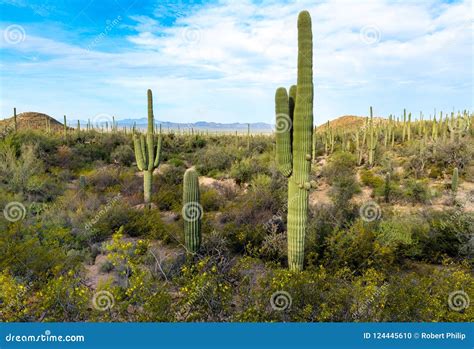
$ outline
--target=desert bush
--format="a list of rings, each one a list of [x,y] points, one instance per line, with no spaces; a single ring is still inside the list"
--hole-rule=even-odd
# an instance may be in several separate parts
[[[337,179],[339,176],[344,177],[349,177],[354,175],[355,173],[356,159],[354,155],[348,152],[344,152],[340,151],[335,153],[331,155],[327,164],[323,169],[322,173],[324,177],[325,177],[329,184],[333,184],[333,181]]]
[[[206,257],[195,263],[188,264],[182,267],[182,274],[179,281],[182,298],[173,305],[175,315],[179,321],[222,321],[229,317],[230,307],[230,303],[232,299],[232,289],[231,285],[222,274],[218,272],[217,266],[210,262],[210,258]]]
[[[331,156],[327,165],[323,169],[323,173],[327,180],[332,186],[330,191],[330,195],[334,204],[335,212],[342,226],[346,221],[352,218],[351,212],[353,212],[350,201],[353,196],[360,191],[359,186],[355,177],[355,171],[356,161],[355,156],[347,152],[337,152]]]
[[[380,176],[376,175],[369,169],[362,169],[360,173],[360,177],[363,184],[372,188],[379,188],[383,187],[384,183],[384,179]]]
[[[260,247],[257,250],[257,255],[264,260],[272,261],[282,263],[286,260],[287,256],[287,237],[285,233],[272,232],[264,237]]]
[[[430,193],[428,185],[426,180],[408,179],[405,184],[405,198],[409,201],[413,203],[426,203],[430,197]]]
[[[207,187],[201,187],[200,194],[201,205],[202,205],[205,212],[213,211],[217,211],[222,207],[224,206],[224,199],[222,196],[216,189]]]
[[[175,157],[172,158],[167,160],[167,163],[171,165],[171,166],[178,167],[185,167],[185,163],[182,159]]]
[[[83,227],[90,226],[90,229],[85,229],[84,236],[88,242],[90,244],[102,241],[109,237],[122,226],[129,226],[133,221],[136,216],[136,210],[125,203],[122,197],[118,200],[113,202],[109,201],[111,204],[107,204],[101,205],[99,209],[92,213],[89,219]],[[132,236],[139,236],[131,229],[126,231]],[[105,213],[99,215],[97,222],[97,213],[101,211]]]
[[[380,243],[377,239],[377,233],[374,225],[365,223],[358,219],[349,229],[338,230],[328,236],[325,243],[326,245],[323,259],[325,264],[332,270],[337,270],[343,268],[348,268],[356,273],[359,273],[371,266],[385,271],[391,268],[395,260],[394,247],[389,245]]]
[[[165,224],[162,222],[160,213],[158,210],[148,209],[142,210],[132,210],[130,213],[127,224],[124,225],[124,233],[125,233],[133,237],[142,236],[152,237],[160,240],[169,241],[169,236]]]
[[[318,206],[311,208],[308,220],[308,228],[305,241],[305,245],[306,255],[308,256],[307,261],[308,265],[311,265],[319,261],[324,252],[326,239],[339,225],[334,211],[335,211],[334,207],[329,205],[318,205]]]
[[[30,304],[30,299],[33,293],[32,289],[33,283],[22,282],[9,273],[8,269],[4,269],[0,274],[0,309],[2,316],[2,322],[22,322],[34,320],[34,316]]]
[[[419,216],[406,216],[404,217],[392,217],[382,220],[378,226],[376,240],[381,246],[388,246],[393,249],[399,260],[405,257],[416,258],[422,258],[422,246],[420,242],[426,239],[429,233],[429,225],[426,220]]]
[[[237,152],[235,148],[231,146],[222,146],[210,145],[205,148],[198,150],[195,154],[193,163],[195,163],[197,169],[200,174],[205,175],[215,176],[218,172],[222,171],[229,170],[232,164],[237,158],[236,154]]]
[[[156,204],[161,211],[180,211],[182,207],[182,185],[177,185],[169,187],[159,187],[158,192],[152,195],[152,202]]]
[[[88,310],[92,296],[89,288],[84,285],[78,273],[72,270],[55,278],[50,278],[44,288],[37,295],[39,300],[37,306],[38,315],[45,314],[44,321],[48,322],[55,321],[64,321],[68,322],[81,321],[85,321],[88,317]]]
[[[265,154],[254,155],[250,157],[245,158],[240,161],[234,162],[230,170],[230,176],[235,179],[237,184],[248,183],[250,182],[252,178],[259,174],[271,175],[273,167],[275,167],[274,162],[274,158],[271,153],[263,153]]]
[[[431,262],[438,263],[442,261],[443,257],[447,256],[459,259],[467,257],[472,257],[473,253],[472,238],[474,234],[474,214],[463,211],[462,206],[458,208],[444,212],[440,212],[432,211],[426,214],[425,218],[429,225],[429,233],[420,240],[423,259]]]
[[[196,136],[188,138],[187,143],[187,147],[188,147],[192,150],[203,148],[207,145],[206,139],[199,135],[196,135]]]
[[[230,176],[235,179],[237,184],[247,183],[251,181],[252,176],[261,172],[261,168],[259,168],[255,159],[251,158],[244,158],[243,160],[234,162],[230,170]]]
[[[114,162],[124,166],[129,166],[135,161],[134,152],[132,148],[132,147],[127,144],[123,144],[115,148],[111,155],[111,158]]]
[[[110,190],[114,187],[120,185],[120,177],[121,169],[117,167],[113,166],[109,166],[100,168],[91,172],[87,177],[87,181],[94,187],[94,189],[102,192],[105,191]]]
[[[15,148],[9,145],[1,144],[0,147],[0,183],[6,186],[7,189],[13,192],[18,192],[27,193],[29,188],[31,190],[32,178],[35,176],[41,175],[44,171],[44,167],[42,161],[37,156],[36,151],[36,147],[29,145],[25,145],[21,147],[19,155],[17,155]]]
[[[464,168],[471,164],[474,158],[474,145],[472,139],[465,138],[457,142],[438,142],[436,145],[436,150],[431,159],[436,166],[441,169],[445,169],[447,173],[452,173],[452,168],[458,167],[462,173]]]
[[[97,311],[95,315],[101,321],[109,321],[114,318],[123,321],[151,322],[152,321],[171,321],[172,315],[170,311],[171,307],[171,298],[168,290],[165,284],[156,281],[153,277],[150,271],[143,267],[149,254],[150,245],[147,240],[128,241],[124,237],[122,228],[113,235],[112,241],[106,247],[108,253],[107,258],[118,272],[122,281],[118,286],[106,288],[111,292],[116,304],[109,312]]]
[[[473,294],[474,290],[474,283],[471,275],[464,268],[446,265],[442,267],[434,266],[423,266],[420,271],[392,275],[389,281],[388,293],[384,305],[381,321],[396,322],[413,321],[414,318],[418,321],[434,322],[469,321],[474,315],[474,311],[473,307],[468,307],[463,311],[460,312],[451,310],[448,304],[448,299],[453,292],[462,290],[467,294]]]
[[[248,278],[243,279],[239,287],[239,294],[242,299],[240,307],[234,316],[236,321],[343,321],[349,318],[350,314],[346,309],[351,299],[351,290],[348,284],[341,280],[341,274],[330,274],[321,266],[316,269],[295,273],[281,268],[272,269],[266,264],[266,272],[260,276],[254,287]]]
[[[184,172],[185,172],[185,167],[165,166],[161,166],[161,173],[157,176],[155,176],[155,182],[157,187],[160,188],[165,186],[169,186],[182,184]]]

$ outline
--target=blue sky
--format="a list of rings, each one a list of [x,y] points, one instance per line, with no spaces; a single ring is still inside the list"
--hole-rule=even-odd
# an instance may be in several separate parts
[[[65,114],[73,119],[104,118],[114,114],[117,119],[145,117],[146,113],[146,88],[152,88],[155,99],[155,115],[157,119],[178,122],[212,121],[219,122],[274,122],[274,91],[279,86],[289,86],[296,81],[296,22],[298,11],[308,9],[313,17],[314,52],[315,116],[317,125],[340,115],[365,115],[372,104],[377,115],[399,114],[404,107],[417,115],[421,110],[428,116],[433,110],[472,109],[473,91],[473,46],[472,1],[348,1],[337,0],[319,1],[282,1],[114,0],[54,1],[0,0],[0,66],[1,70],[0,99],[0,118],[11,116],[13,107],[20,111],[40,111],[59,119]]]

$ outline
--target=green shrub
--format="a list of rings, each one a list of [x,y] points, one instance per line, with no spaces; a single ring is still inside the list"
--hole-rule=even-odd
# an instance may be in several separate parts
[[[120,184],[119,176],[121,171],[120,168],[112,166],[108,166],[106,167],[100,168],[91,172],[87,178],[87,181],[91,183],[91,185],[95,190],[102,191],[107,191],[111,189],[111,188]]]
[[[382,188],[384,184],[384,179],[380,176],[374,174],[371,170],[367,169],[363,169],[360,173],[360,177],[363,184],[372,188]]]
[[[173,186],[161,186],[158,188],[158,192],[152,195],[152,202],[156,204],[161,211],[180,211],[182,207],[182,185],[175,185]]]
[[[280,263],[284,263],[287,258],[287,237],[285,233],[280,233],[272,232],[264,237],[260,247],[258,248],[257,253],[259,257],[263,259],[268,261],[272,261]]]
[[[195,154],[193,163],[195,163],[198,171],[201,175],[209,175],[213,170],[215,174],[218,171],[222,171],[229,170],[232,164],[237,158],[236,154],[237,152],[235,148],[231,146],[221,146],[211,145],[199,150]]]
[[[148,209],[142,210],[135,210],[131,212],[127,224],[124,225],[124,233],[125,233],[133,237],[144,236],[169,241],[169,237],[167,229],[164,223],[162,222],[160,213],[158,210]]]
[[[223,318],[227,317],[230,311],[230,303],[232,299],[232,289],[231,285],[218,270],[217,266],[213,263],[209,257],[205,257],[196,263],[189,264],[182,267],[182,274],[179,281],[182,297],[174,305],[175,311],[178,321],[219,321]]]
[[[429,224],[421,216],[407,216],[405,217],[392,217],[381,221],[377,228],[377,234],[376,238],[377,242],[383,246],[388,246],[393,249],[399,259],[406,257],[415,258],[422,258],[423,255],[422,250],[423,247],[421,241],[424,241],[428,237],[429,231]]]
[[[464,212],[459,206],[455,209],[444,212],[431,211],[426,218],[429,224],[429,234],[420,240],[423,256],[424,259],[431,262],[438,263],[446,256],[457,258],[464,258],[472,256],[473,251],[472,236],[474,235],[473,214],[468,212]]]
[[[261,165],[259,159],[255,158],[246,158],[242,160],[234,162],[230,170],[230,176],[235,179],[237,184],[248,183],[251,181],[254,176],[262,174],[269,174],[267,168]]]
[[[123,144],[115,148],[111,155],[111,159],[116,163],[120,164],[124,166],[131,166],[131,164],[135,161],[133,148],[127,144]]]
[[[185,162],[181,159],[174,157],[170,159],[166,162],[172,166],[177,167],[183,167],[185,166]]]
[[[113,263],[109,261],[106,261],[102,264],[101,264],[99,269],[101,273],[110,273],[114,268],[114,267]]]
[[[474,311],[473,307],[468,307],[463,311],[452,311],[448,305],[448,301],[452,294],[457,291],[462,291],[469,295],[473,294],[474,290],[474,283],[471,275],[460,267],[436,266],[424,266],[420,271],[392,275],[389,285],[388,293],[383,311],[383,316],[380,321],[397,322],[413,321],[413,320],[429,322],[457,322],[468,321],[474,317]]]
[[[350,201],[353,196],[360,191],[360,189],[355,176],[356,159],[354,155],[347,152],[337,152],[331,156],[327,165],[323,169],[323,173],[331,185],[330,195],[334,204],[335,212],[339,221],[343,226],[346,221],[352,218],[352,206]]]
[[[218,211],[224,204],[224,199],[222,196],[216,189],[207,187],[201,187],[200,197],[201,205],[202,205],[205,212],[214,211]]]
[[[334,181],[341,177],[350,177],[355,175],[356,158],[352,153],[339,151],[331,155],[327,164],[323,169],[323,174],[328,182],[328,183],[332,185]]]
[[[16,192],[27,193],[31,188],[33,177],[44,173],[44,167],[42,162],[37,155],[37,148],[29,145],[23,145],[20,150],[18,156],[16,150],[14,147],[4,144],[0,144],[0,185],[4,185],[9,191]]]
[[[407,200],[413,203],[426,203],[430,197],[430,193],[428,185],[426,180],[422,180],[408,179],[405,184],[406,189],[405,190],[405,196]]]
[[[324,259],[325,265],[329,266],[332,270],[337,270],[341,268],[348,268],[353,271],[359,273],[371,266],[375,267],[382,270],[389,270],[392,266],[395,260],[394,248],[390,245],[382,244],[377,240],[377,233],[373,224],[367,224],[358,219],[349,229],[339,230],[327,237],[325,244]]]

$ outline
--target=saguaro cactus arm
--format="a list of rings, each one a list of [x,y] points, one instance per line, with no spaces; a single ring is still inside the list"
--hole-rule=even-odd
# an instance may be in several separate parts
[[[287,92],[284,87],[281,87],[276,90],[275,99],[276,125],[276,152],[277,164],[280,171],[284,176],[289,177],[292,171],[292,154],[291,143],[292,121],[290,114],[289,101]]]
[[[146,168],[145,167],[143,156],[140,139],[139,136],[138,136],[134,133],[133,135],[134,149],[137,166],[140,171],[142,171]]]
[[[159,165],[161,160],[161,154],[162,140],[161,129],[158,138],[157,143],[156,154],[155,152],[154,166],[156,169]]]

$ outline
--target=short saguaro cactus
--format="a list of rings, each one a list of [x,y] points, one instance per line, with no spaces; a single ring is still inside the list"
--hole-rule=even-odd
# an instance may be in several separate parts
[[[201,222],[203,213],[203,209],[200,203],[200,199],[199,178],[197,172],[193,167],[185,171],[183,182],[183,205],[182,212],[184,223],[184,233],[186,249],[191,253],[196,253],[199,249],[201,241]]]

